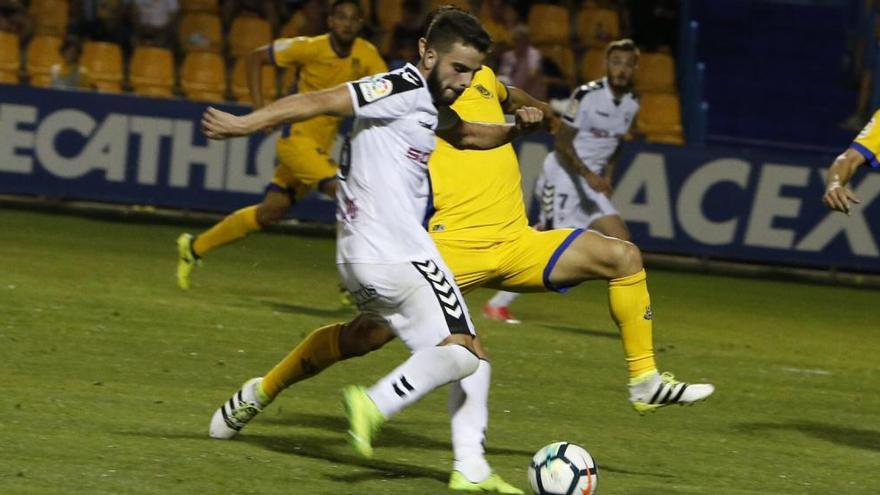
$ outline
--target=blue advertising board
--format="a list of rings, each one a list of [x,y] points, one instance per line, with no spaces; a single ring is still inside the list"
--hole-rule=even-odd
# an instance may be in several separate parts
[[[184,101],[70,92],[0,85],[0,192],[223,212],[258,202],[274,171],[274,135],[261,134],[227,141],[208,141],[198,130],[198,121],[206,105]],[[612,200],[632,230],[633,239],[643,250],[757,262],[880,272],[880,253],[877,241],[880,225],[880,173],[859,173],[852,186],[862,202],[849,216],[830,212],[821,205],[824,171],[834,156],[737,148],[685,147],[627,143],[620,159]],[[546,134],[516,143],[525,182],[533,180],[553,142]],[[333,201],[312,197],[294,207],[292,217],[333,222]],[[242,107],[228,107],[233,112],[243,112]]]

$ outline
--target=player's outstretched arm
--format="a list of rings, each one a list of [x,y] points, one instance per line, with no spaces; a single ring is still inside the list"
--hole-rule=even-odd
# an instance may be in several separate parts
[[[562,124],[556,136],[554,146],[554,150],[559,158],[559,162],[571,175],[583,177],[587,182],[591,188],[598,192],[610,194],[611,190],[611,185],[609,179],[592,172],[580,158],[577,153],[574,147],[574,139],[577,134],[577,129],[566,124]]]
[[[547,130],[555,134],[560,127],[560,121],[548,103],[537,99],[525,91],[516,87],[508,86],[508,98],[504,104],[503,109],[506,114],[513,114],[519,109],[525,107],[535,107],[542,111],[544,115],[544,124]]]
[[[834,161],[828,172],[826,183],[826,190],[822,199],[823,203],[830,209],[843,212],[849,214],[850,202],[858,204],[859,201],[851,190],[846,187],[858,167],[866,162],[865,157],[853,148],[848,148],[845,152],[838,156]]]
[[[347,86],[343,84],[331,89],[301,94],[290,95],[246,115],[238,116],[210,107],[204,113],[201,121],[202,129],[206,136],[212,139],[224,139],[232,137],[249,135],[260,130],[277,126],[281,124],[299,122],[321,115],[346,116],[354,115],[351,95]]]
[[[516,120],[514,124],[498,124],[480,123],[464,121],[451,109],[445,106],[440,115],[440,122],[436,134],[458,149],[465,149],[486,150],[501,146],[519,137],[540,129],[543,121],[543,114],[539,109],[532,107],[523,107],[515,113]]]

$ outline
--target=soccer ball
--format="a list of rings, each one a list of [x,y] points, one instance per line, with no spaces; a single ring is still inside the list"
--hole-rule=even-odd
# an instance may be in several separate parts
[[[564,442],[557,442],[544,447],[535,454],[529,467],[528,474],[530,484],[533,491],[536,495],[592,495],[596,493],[598,480],[598,472],[596,464],[591,455],[583,448],[575,444]]]

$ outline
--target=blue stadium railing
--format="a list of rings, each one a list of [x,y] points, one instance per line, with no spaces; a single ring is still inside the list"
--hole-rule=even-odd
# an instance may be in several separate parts
[[[676,68],[680,94],[682,121],[684,128],[686,142],[691,145],[704,145],[706,141],[709,106],[704,97],[705,64],[697,60],[697,44],[699,37],[699,23],[691,18],[691,0],[683,0],[680,5],[680,25],[678,63]]]

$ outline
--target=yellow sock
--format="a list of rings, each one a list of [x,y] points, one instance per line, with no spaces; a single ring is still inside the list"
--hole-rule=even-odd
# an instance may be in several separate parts
[[[342,359],[339,347],[339,334],[343,326],[342,322],[322,327],[312,332],[269,372],[264,376],[261,385],[262,390],[269,399],[273,399],[284,389],[297,382],[314,375]]]
[[[199,235],[193,242],[193,251],[198,256],[202,256],[213,249],[244,237],[251,232],[261,229],[256,216],[257,206],[255,205],[240,209],[229,215],[205,232]]]
[[[652,338],[652,315],[645,271],[641,270],[637,273],[622,278],[614,279],[609,282],[609,304],[611,315],[618,326],[622,337],[626,360],[628,365],[630,378],[636,378],[656,370]]]

